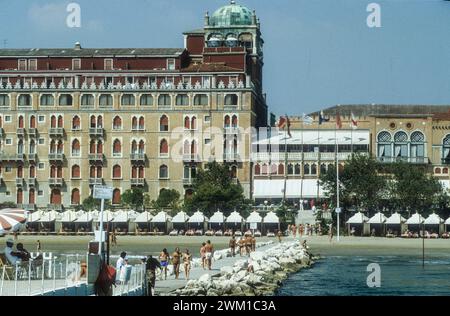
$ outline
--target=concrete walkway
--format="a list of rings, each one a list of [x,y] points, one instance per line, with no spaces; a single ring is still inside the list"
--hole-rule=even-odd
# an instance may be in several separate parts
[[[223,258],[217,261],[213,260],[212,265],[212,270],[204,270],[201,266],[199,267],[192,268],[190,274],[190,279],[194,280],[199,278],[203,275],[208,274],[212,276],[212,277],[220,275],[220,268],[227,266],[233,266],[235,262],[242,259],[247,260],[248,256],[242,256],[237,255],[236,257],[231,257]],[[167,277],[167,280],[159,280],[158,277],[156,281],[155,294],[158,295],[164,295],[171,292],[184,287],[188,281],[185,278],[184,271],[180,271],[180,275],[177,281],[173,275]],[[257,247],[256,251],[264,251],[271,248],[275,246],[279,242],[275,242],[272,244],[260,247]]]

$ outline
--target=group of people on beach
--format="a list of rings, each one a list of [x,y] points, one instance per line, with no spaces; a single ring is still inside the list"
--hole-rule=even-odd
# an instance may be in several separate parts
[[[237,238],[233,235],[230,240],[229,243],[229,247],[231,251],[231,256],[234,257],[236,256],[236,249],[240,256],[245,255],[250,256],[250,253],[256,250],[256,239],[254,236],[246,235],[248,236],[243,236],[238,240],[235,239]]]
[[[322,229],[320,224],[317,224],[313,225],[309,223],[305,225],[303,224],[295,225],[297,224],[288,225],[288,231],[294,238],[297,236],[297,232],[300,237],[306,236],[310,236],[314,235],[321,236],[322,234]]]

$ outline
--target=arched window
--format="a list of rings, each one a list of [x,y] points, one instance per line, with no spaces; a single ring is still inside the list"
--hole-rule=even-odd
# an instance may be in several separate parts
[[[191,128],[192,130],[196,130],[197,129],[196,125],[197,127],[197,119],[194,115],[191,119]]]
[[[310,173],[310,166],[309,164],[305,164],[304,167],[304,173],[305,175],[309,175]]]
[[[447,134],[443,141],[442,157],[443,161],[441,162],[446,163],[450,163],[450,134]]]
[[[262,173],[263,175],[267,175],[268,173],[268,168],[267,164],[264,163],[262,166]]]
[[[50,204],[56,205],[60,205],[62,200],[61,195],[61,191],[58,189],[54,189],[51,191],[50,200]]]
[[[81,106],[86,106],[93,107],[95,103],[95,100],[94,95],[90,94],[83,94],[81,98]]]
[[[134,139],[131,144],[131,150],[132,154],[136,154],[137,152],[137,143]]]
[[[392,156],[392,144],[391,146],[392,141],[392,137],[390,133],[386,131],[383,131],[379,133],[377,138],[378,142],[378,150],[377,154],[379,159],[382,161],[388,161]]]
[[[136,179],[137,178],[138,168],[135,166],[132,167],[132,172],[131,177],[132,179]]]
[[[316,164],[312,164],[311,167],[311,174],[313,175],[317,175],[317,166]]]
[[[96,174],[97,178],[102,178],[103,176],[103,170],[102,166],[97,166],[97,176]]]
[[[166,139],[162,139],[160,142],[160,155],[163,156],[168,155],[169,151],[169,148],[168,143]]]
[[[436,168],[435,170],[435,174],[441,174],[441,168]]]
[[[72,145],[72,156],[80,156],[80,143],[78,139],[74,139],[76,140],[73,140]]]
[[[80,166],[78,165],[73,165],[72,168],[72,178],[77,179],[81,177]]]
[[[50,94],[42,94],[40,98],[40,106],[54,106],[54,96]]]
[[[115,205],[119,205],[121,202],[121,196],[120,189],[114,189],[113,193],[112,204]]]
[[[90,174],[89,172],[90,178],[96,178],[96,167],[94,166],[90,166]]]
[[[279,164],[278,169],[278,175],[284,175],[284,166],[283,164]]]
[[[166,115],[162,115],[160,119],[160,130],[161,132],[165,132],[169,131],[169,120],[167,116]]]
[[[407,140],[408,142],[408,137],[406,133],[402,131],[398,131],[394,136],[394,156],[396,159],[400,158],[400,159],[409,157],[408,156],[408,147]]]
[[[57,148],[57,152],[58,154],[62,154],[64,150],[64,146],[62,141],[60,141],[62,140],[58,141]]]
[[[272,175],[276,175],[278,170],[278,168],[276,164],[272,164],[270,168],[270,172]]]
[[[108,94],[101,94],[99,98],[99,105],[101,106],[108,107],[112,107],[113,105],[113,99],[112,95]]]
[[[100,139],[97,144],[97,154],[103,154],[103,143]]]
[[[190,119],[187,115],[184,120],[184,128],[188,130],[190,129]]]
[[[31,167],[30,165],[29,173],[29,177],[31,178],[35,178],[36,176],[36,168],[33,164]]]
[[[134,116],[132,119],[132,130],[137,130],[138,128],[138,122],[137,117]]]
[[[194,105],[197,106],[207,106],[208,104],[208,96],[205,94],[196,94],[194,98]]]
[[[50,170],[50,178],[56,178],[57,174],[56,175],[57,169],[55,165],[51,165]]]
[[[238,96],[235,94],[229,94],[225,96],[224,105],[227,106],[237,106],[238,104]]]
[[[19,154],[23,154],[24,152],[24,148],[23,148],[24,146],[23,141],[21,138],[18,142],[17,149],[17,153]]]
[[[168,167],[165,165],[161,165],[159,169],[159,178],[162,179],[168,179]]]
[[[237,168],[236,166],[232,166],[231,169],[231,177],[232,179],[236,179],[237,177]]]
[[[115,116],[113,120],[113,130],[118,130],[122,129],[122,121],[121,117],[117,116]]]
[[[233,115],[232,120],[232,126],[233,128],[237,128],[238,126],[238,119],[236,115]]]
[[[185,155],[189,155],[190,153],[190,143],[187,139],[186,141],[185,139],[183,149],[183,154]]]
[[[255,167],[255,175],[260,175],[261,173],[261,169],[259,164],[256,164]]]
[[[35,191],[34,189],[30,189],[29,192],[29,201],[28,203],[33,205],[34,203],[35,205]]]
[[[0,94],[0,106],[8,106],[9,108],[10,104],[10,100],[8,95],[6,94]]]
[[[62,106],[72,106],[73,104],[73,97],[69,94],[61,94],[59,98],[59,105]]]
[[[322,174],[326,174],[327,172],[327,166],[325,164],[321,164],[320,169],[320,173]]]
[[[51,125],[50,127],[52,128],[56,128],[57,126],[57,119],[55,115],[52,115],[51,118]]]
[[[57,124],[58,126],[56,127],[61,128],[65,127],[63,126],[64,124],[63,117],[64,116],[60,115],[58,117],[58,124]]]
[[[141,154],[145,153],[145,142],[142,140],[140,140],[139,145],[139,153]]]
[[[189,98],[187,94],[178,94],[176,97],[176,105],[179,106],[188,106],[189,104]]]
[[[77,115],[73,117],[72,122],[72,130],[80,130],[81,126],[81,124],[80,117]]]
[[[445,174],[449,174],[449,169],[446,167],[445,169],[444,167],[442,173]]]
[[[24,118],[21,114],[18,118],[18,128],[24,128]]]
[[[191,155],[194,157],[197,153],[197,143],[194,139],[191,144]]]
[[[32,104],[32,98],[30,94],[20,94],[18,100],[18,105],[21,106],[31,106]]]
[[[97,118],[97,128],[102,128],[103,126],[103,119],[102,115],[99,115]]]
[[[54,140],[53,139],[50,143],[50,153],[56,153],[56,144]]]
[[[144,174],[144,168],[143,166],[139,166],[138,171],[138,175],[139,179],[144,179],[145,175]]]
[[[138,126],[139,130],[144,130],[145,128],[145,120],[143,116],[142,116],[140,117],[139,118],[139,124]]]
[[[36,128],[36,117],[33,115],[31,115],[30,118],[30,128]]]
[[[293,175],[294,173],[294,168],[292,164],[288,164],[288,175]]]
[[[121,98],[121,105],[124,106],[135,106],[135,96],[132,94],[123,94]]]
[[[79,205],[80,203],[80,193],[79,189],[76,188],[72,190],[71,199],[71,204],[74,205]]]
[[[301,173],[301,166],[300,164],[296,164],[294,169],[295,175],[300,175]]]
[[[113,179],[120,179],[121,177],[121,166],[119,165],[114,165],[113,168]]]
[[[226,115],[224,119],[224,126],[225,128],[229,128],[230,126],[230,116],[228,115]]]
[[[17,168],[17,178],[23,178],[23,166],[19,165]]]
[[[90,141],[89,152],[91,154],[95,154],[96,152],[96,144],[94,140],[92,140]]]
[[[17,204],[23,204],[23,190],[20,188],[17,189],[17,194],[16,198]]]
[[[410,156],[412,161],[411,162],[423,163],[424,162],[425,152],[425,144],[424,146],[425,139],[424,135],[422,132],[416,131],[411,134]]]
[[[161,94],[158,98],[158,106],[162,106],[164,107],[171,106],[171,96],[168,94]]]
[[[114,139],[113,148],[113,156],[117,156],[116,157],[121,155],[121,144],[120,140],[116,139],[115,141]]]
[[[140,105],[143,106],[153,106],[153,96],[150,94],[142,94],[140,98]]]

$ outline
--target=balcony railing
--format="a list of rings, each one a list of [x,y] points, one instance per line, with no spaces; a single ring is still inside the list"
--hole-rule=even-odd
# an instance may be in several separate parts
[[[143,126],[133,126],[131,130],[133,131],[131,132],[143,132],[145,131],[145,127]]]
[[[22,161],[22,163],[25,159],[25,155],[23,154],[14,154],[0,153],[0,161]]]
[[[58,211],[62,211],[63,209],[63,205],[61,204],[56,204],[50,203],[52,204],[48,204],[47,207],[50,210]]]
[[[199,162],[200,160],[200,155],[196,154],[183,154],[183,161],[186,162]]]
[[[64,128],[50,128],[49,133],[50,136],[53,137],[63,137],[64,133]]]
[[[429,161],[428,157],[377,157],[377,160],[382,163],[387,163],[404,162],[414,164],[427,164],[430,162]]]
[[[31,161],[37,161],[37,154],[35,153],[31,153],[33,154],[28,154],[28,160]]]
[[[89,161],[94,162],[103,162],[104,158],[104,154],[102,153],[100,154],[98,153],[94,154],[90,154],[88,155]]]
[[[233,134],[231,135],[239,134],[239,127],[238,127],[228,126],[230,127],[225,127],[224,129],[224,133],[227,134]]]
[[[64,154],[60,153],[49,153],[48,157],[50,161],[62,162],[64,159]]]
[[[28,211],[32,211],[36,209],[36,204],[17,204],[17,206],[19,209],[23,209]]]
[[[16,133],[18,137],[24,137],[25,135],[25,129],[23,128],[17,128],[17,129]]]
[[[320,153],[310,152],[306,152],[302,154],[301,152],[296,152],[294,153],[287,153],[287,161],[302,161],[302,159],[306,161],[319,161],[319,159],[322,161],[336,161],[336,153]],[[253,153],[252,156],[253,161],[279,161],[283,162],[286,158],[285,153],[281,152],[274,152],[270,153],[266,152],[261,152],[257,153]],[[353,154],[349,152],[347,153],[338,153],[338,160],[342,161],[349,160]],[[369,153],[357,153],[359,154],[363,154],[367,155]]]
[[[49,178],[49,184],[50,186],[59,187],[63,186],[64,181],[63,178]]]
[[[16,178],[16,186],[21,187],[22,187],[24,183],[24,179],[22,178]]]
[[[30,128],[28,131],[28,135],[31,137],[36,137],[37,135],[37,129],[35,128]]]
[[[134,162],[145,162],[146,158],[146,154],[144,153],[132,153],[130,156],[130,160]]]
[[[193,185],[194,179],[192,178],[183,178],[183,185],[185,186],[189,186]]]
[[[145,186],[145,179],[141,178],[132,178],[131,181],[131,186],[137,186],[141,187]]]
[[[37,186],[36,185],[36,178],[29,178],[28,181],[28,186],[33,187]]]
[[[225,161],[232,162],[240,160],[240,155],[235,153],[227,153],[223,155],[223,160]]]
[[[98,185],[103,185],[103,178],[90,178],[89,181],[89,185],[93,186]]]
[[[102,128],[89,128],[89,134],[90,136],[101,137],[104,135],[104,129]]]

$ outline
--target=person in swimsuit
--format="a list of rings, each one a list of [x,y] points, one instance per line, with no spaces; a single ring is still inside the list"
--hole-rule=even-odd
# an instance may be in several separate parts
[[[207,243],[202,243],[202,247],[200,249],[200,253],[202,265],[203,269],[205,269],[206,252],[205,248],[206,244]]]
[[[235,253],[236,243],[235,236],[233,235],[229,242],[229,247],[231,251],[231,256],[234,257],[235,257]]]
[[[251,239],[251,249],[253,252],[256,251],[256,240],[255,236],[252,236]]]
[[[245,244],[244,237],[241,237],[241,238],[238,243],[239,247],[239,252],[240,256],[242,256],[244,248],[245,248]]]
[[[192,256],[189,251],[189,249],[186,249],[184,254],[183,255],[183,261],[185,276],[186,280],[189,280],[189,276],[191,268],[191,264]]]
[[[210,240],[209,239],[206,243],[205,248],[205,262],[207,265],[209,270],[211,270],[212,260],[212,259],[214,248]]]
[[[164,277],[166,281],[167,278],[167,271],[170,258],[170,256],[166,248],[164,248],[160,254],[159,258],[161,266],[162,267],[164,272]]]
[[[181,253],[179,248],[177,247],[172,255],[172,262],[175,275],[175,279],[178,279],[179,277],[179,272],[181,259],[182,253]]]

